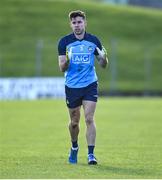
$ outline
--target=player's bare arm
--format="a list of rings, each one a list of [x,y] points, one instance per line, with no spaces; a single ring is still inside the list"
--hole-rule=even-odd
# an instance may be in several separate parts
[[[61,72],[65,72],[68,68],[69,64],[69,62],[66,57],[66,55],[60,55],[59,58],[59,64],[60,70]]]
[[[97,57],[99,63],[102,68],[106,68],[107,64],[108,64],[108,60],[107,53],[104,47],[103,46],[101,51],[98,47],[96,47],[98,54],[96,57]]]

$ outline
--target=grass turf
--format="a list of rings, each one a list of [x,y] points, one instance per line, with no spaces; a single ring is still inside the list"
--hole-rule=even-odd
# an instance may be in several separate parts
[[[162,122],[161,118],[162,106],[162,99],[154,98],[108,98],[99,100],[96,112],[97,135],[96,148],[95,152],[99,163],[97,166],[87,166],[87,150],[85,138],[85,126],[83,116],[81,118],[81,124],[79,140],[80,149],[79,152],[79,161],[77,165],[69,165],[67,159],[70,146],[68,128],[67,129],[68,119],[67,109],[63,100],[50,100],[28,101],[12,101],[0,102],[0,168],[0,178],[60,178],[147,178],[162,178]]]

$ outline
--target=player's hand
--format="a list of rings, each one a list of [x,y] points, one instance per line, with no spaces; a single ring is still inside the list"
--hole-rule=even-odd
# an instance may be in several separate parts
[[[107,56],[107,52],[104,46],[102,46],[102,50],[100,50],[97,46],[96,49],[98,53],[101,57],[106,58]]]
[[[66,51],[66,60],[69,61],[69,57],[68,54],[69,54],[67,49]]]
[[[66,60],[69,61],[71,59],[72,55],[72,48],[70,48],[69,52],[67,48],[66,53]]]

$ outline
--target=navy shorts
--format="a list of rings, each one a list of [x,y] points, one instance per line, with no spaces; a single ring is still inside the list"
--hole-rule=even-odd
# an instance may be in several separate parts
[[[67,86],[65,86],[66,102],[66,103],[69,109],[70,108],[75,108],[82,105],[82,101],[85,100],[87,100],[97,102],[98,94],[98,89],[97,91],[98,83],[96,82],[94,82],[92,83],[86,87],[80,88],[70,88]]]

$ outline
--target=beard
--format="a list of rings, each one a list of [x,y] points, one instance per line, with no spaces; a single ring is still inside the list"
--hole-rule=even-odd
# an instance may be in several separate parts
[[[74,32],[76,35],[80,35],[84,33],[84,29],[80,30],[74,30]]]

